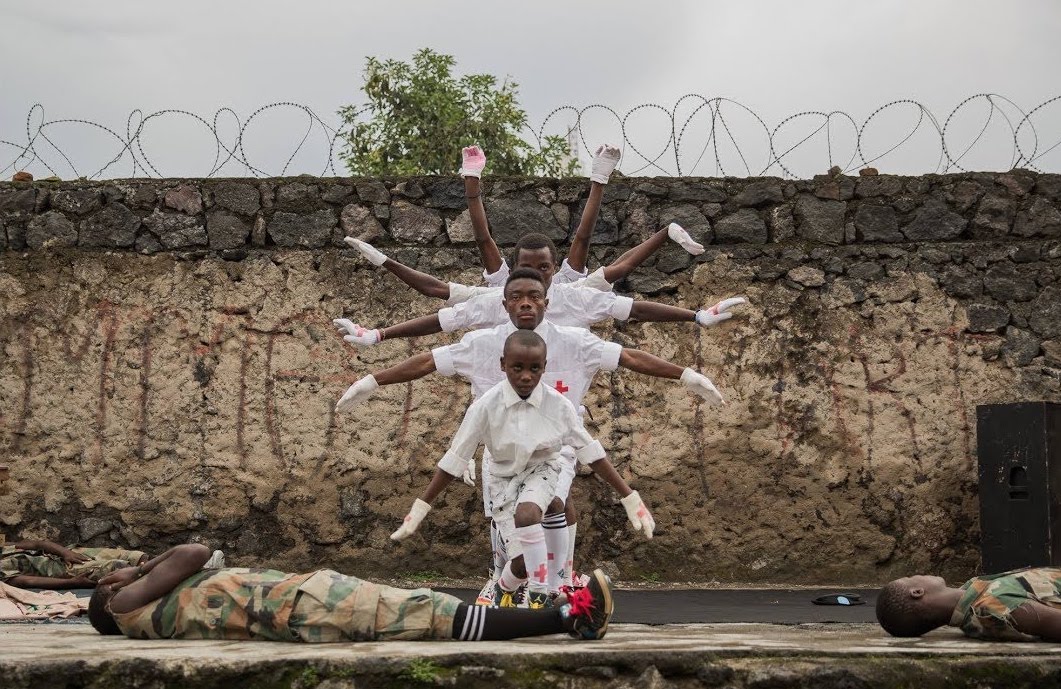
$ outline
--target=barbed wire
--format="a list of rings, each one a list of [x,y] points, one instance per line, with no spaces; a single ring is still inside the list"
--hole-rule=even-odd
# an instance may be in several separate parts
[[[709,176],[765,176],[798,177],[797,164],[815,174],[837,166],[846,174],[871,165],[895,165],[917,174],[989,169],[1027,168],[1041,172],[1061,171],[1061,159],[1046,161],[1046,156],[1061,147],[1061,94],[1025,110],[1004,96],[983,92],[964,99],[941,120],[926,105],[911,99],[893,100],[878,107],[860,122],[846,111],[802,111],[783,117],[772,127],[753,109],[733,99],[686,94],[669,107],[654,102],[637,105],[622,113],[608,105],[561,106],[551,111],[536,129],[527,125],[524,138],[540,149],[548,133],[560,133],[586,151],[592,150],[590,143],[622,141],[623,157],[620,168],[626,175]],[[24,142],[0,137],[0,179],[15,171],[46,172],[53,176],[95,179],[149,176],[283,176],[309,156],[314,174],[338,176],[345,173],[339,151],[348,134],[341,123],[330,123],[303,103],[279,102],[259,107],[244,119],[233,108],[221,107],[209,119],[186,109],[162,109],[146,115],[138,108],[127,116],[123,134],[105,125],[82,118],[46,119],[42,104],[34,104],[26,114]],[[191,174],[164,166],[160,161],[182,144],[171,142],[153,149],[146,135],[165,120],[190,122],[212,139],[212,162]],[[267,164],[249,158],[248,131],[263,127],[266,113],[292,112],[304,119],[305,128],[284,142],[279,165],[267,170]],[[90,168],[59,143],[60,131],[76,129],[75,142],[87,132],[101,133],[110,144]],[[912,123],[902,127],[886,121],[901,112],[913,113]],[[636,120],[650,116],[659,118],[657,123],[637,126]],[[982,162],[983,155],[993,155],[993,162]],[[643,142],[655,136],[655,148]],[[308,148],[311,138],[317,142],[315,150]],[[352,111],[357,118],[364,108]],[[281,133],[290,137],[290,126]]]

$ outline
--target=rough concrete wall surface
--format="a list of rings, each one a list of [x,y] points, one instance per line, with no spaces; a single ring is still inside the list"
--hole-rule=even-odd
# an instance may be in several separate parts
[[[0,501],[0,520],[6,534],[159,549],[180,541],[199,540],[226,549],[232,562],[300,569],[326,566],[367,576],[478,575],[488,566],[488,530],[478,491],[454,483],[415,537],[397,546],[387,538],[428,480],[471,399],[467,384],[439,376],[388,388],[350,415],[333,415],[335,400],[355,379],[457,336],[442,335],[357,350],[345,345],[329,322],[343,314],[372,327],[431,312],[442,303],[422,297],[343,247],[343,234],[366,237],[394,257],[445,278],[477,284],[477,261],[460,180],[439,178],[389,180],[296,178],[260,180],[165,180],[0,184],[0,449],[13,477]],[[673,219],[710,246],[694,259],[671,243],[616,290],[693,308],[742,293],[752,302],[720,327],[700,329],[691,324],[603,324],[600,336],[700,369],[714,380],[730,404],[708,409],[678,384],[624,372],[598,375],[587,399],[587,426],[654,511],[659,531],[650,543],[629,531],[622,508],[593,475],[579,475],[572,490],[581,512],[578,563],[602,563],[627,580],[874,583],[898,573],[929,569],[959,580],[979,566],[975,407],[982,403],[1038,399],[1061,401],[1061,177],[1018,172],[909,178],[723,179],[618,179],[608,186],[590,267],[606,262]],[[577,222],[588,187],[584,180],[498,179],[487,183],[486,204],[495,235],[505,245],[527,231],[542,231],[563,243]]]

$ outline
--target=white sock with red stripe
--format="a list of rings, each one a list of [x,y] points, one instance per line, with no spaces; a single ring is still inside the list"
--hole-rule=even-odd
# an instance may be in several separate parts
[[[548,589],[548,582],[547,551],[543,524],[539,523],[528,526],[515,528],[515,533],[522,547],[524,562],[528,576],[528,591],[546,593]]]
[[[557,514],[545,515],[542,522],[547,553],[548,581],[548,589],[550,593],[558,592],[561,585],[565,583],[566,563],[568,552],[568,536],[566,516],[563,511]]]

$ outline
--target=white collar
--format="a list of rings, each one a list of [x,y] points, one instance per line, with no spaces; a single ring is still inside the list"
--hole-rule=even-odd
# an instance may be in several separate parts
[[[526,402],[536,408],[540,408],[544,397],[543,386],[540,381],[535,387],[531,394],[525,399],[521,397],[506,378],[502,383],[502,401],[506,408],[508,408],[519,402]]]

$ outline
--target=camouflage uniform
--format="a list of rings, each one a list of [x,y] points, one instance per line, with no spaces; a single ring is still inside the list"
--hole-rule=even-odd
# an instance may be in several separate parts
[[[1025,641],[1036,640],[1036,637],[1019,632],[1014,626],[1011,613],[1025,603],[1035,602],[1061,609],[1061,568],[1028,568],[995,575],[973,578],[961,587],[964,592],[952,615],[950,625],[958,627],[969,637],[992,640]]]
[[[131,612],[111,614],[124,634],[132,638],[221,639],[322,642],[374,640],[404,640],[452,638],[453,619],[460,601],[455,597],[425,589],[403,590],[377,584],[327,570],[304,574],[290,574],[273,570],[228,568],[202,571],[191,576],[163,597]]]
[[[135,565],[147,556],[142,551],[131,551],[113,548],[71,548],[76,552],[84,555],[90,559],[84,563],[69,564],[57,556],[40,552],[21,549],[11,546],[0,546],[0,580],[5,582],[14,577],[24,575],[57,578],[86,577],[92,581],[97,581],[115,570]]]

